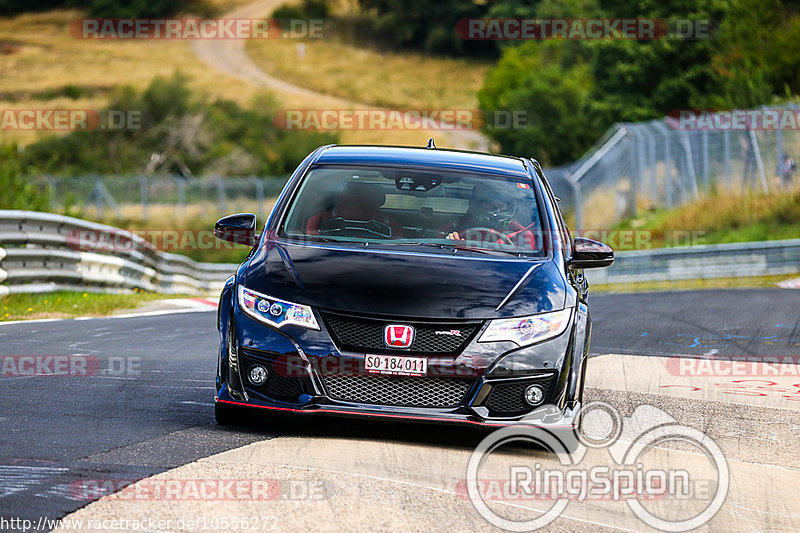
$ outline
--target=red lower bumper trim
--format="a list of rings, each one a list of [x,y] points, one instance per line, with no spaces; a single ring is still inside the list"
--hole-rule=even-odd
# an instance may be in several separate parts
[[[448,418],[393,414],[387,413],[367,413],[359,411],[351,411],[339,409],[301,409],[267,406],[255,405],[227,400],[221,400],[215,396],[215,402],[247,407],[280,411],[295,413],[306,413],[341,414],[361,416],[379,417],[412,420],[429,421],[438,421],[456,423],[466,423],[486,427],[506,427],[524,424],[510,423],[491,423]],[[540,427],[556,429],[574,429],[574,425],[548,425]],[[530,425],[533,428],[538,426]]]

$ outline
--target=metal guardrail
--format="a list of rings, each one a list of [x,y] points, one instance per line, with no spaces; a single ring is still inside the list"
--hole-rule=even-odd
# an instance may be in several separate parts
[[[196,262],[186,257],[160,251],[139,236],[113,227],[55,214],[38,212],[0,210],[0,294],[35,292],[50,292],[56,290],[86,290],[137,289],[165,293],[210,293],[221,290],[225,280],[235,271],[237,265]],[[113,234],[118,247],[111,251],[99,247],[94,250],[84,242],[76,251],[74,237],[80,231]]]
[[[791,274],[800,273],[800,239],[696,246],[689,247],[620,252],[616,254],[615,263],[607,269],[587,270],[586,275],[590,283],[623,283],[754,276]]]
[[[0,211],[0,294],[65,290],[139,289],[167,293],[207,293],[219,290],[238,265],[200,263],[183,256],[162,252],[137,235],[113,227],[55,214],[26,211]],[[714,245],[621,252],[617,253],[614,265],[608,269],[586,270],[590,283],[619,283],[789,274],[800,273],[800,239]],[[123,244],[111,254],[101,249],[76,251],[70,238],[78,231],[113,232],[116,242]]]

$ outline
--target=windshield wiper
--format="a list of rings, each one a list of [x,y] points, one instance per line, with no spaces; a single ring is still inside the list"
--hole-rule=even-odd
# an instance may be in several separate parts
[[[443,250],[455,250],[473,252],[489,255],[507,255],[509,254],[516,255],[520,254],[518,252],[507,250],[498,250],[486,248],[469,246],[453,243],[429,242],[399,242],[394,245],[422,246],[436,248]]]

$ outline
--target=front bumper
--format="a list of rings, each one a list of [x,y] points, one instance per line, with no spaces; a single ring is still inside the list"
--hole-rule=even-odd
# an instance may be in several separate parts
[[[571,431],[575,428],[577,414],[581,405],[559,409],[553,406],[540,407],[539,412],[513,418],[495,419],[484,418],[473,412],[445,412],[428,409],[400,408],[392,406],[358,405],[340,405],[328,403],[317,403],[313,401],[303,406],[293,407],[280,403],[251,398],[244,401],[233,397],[225,384],[215,398],[215,403],[244,408],[248,408],[288,414],[332,416],[351,418],[384,419],[411,422],[473,426],[493,428],[524,425],[534,427],[542,427],[555,430],[566,430]]]
[[[235,313],[234,337],[227,340],[224,329],[215,401],[224,404],[306,415],[310,414],[393,419],[437,423],[447,423],[496,427],[524,424],[554,428],[572,429],[578,404],[566,397],[572,342],[572,327],[558,337],[524,349],[508,346],[503,348],[472,342],[457,356],[429,358],[429,376],[416,378],[400,378],[365,373],[362,368],[365,354],[339,349],[323,326],[320,332],[291,327],[280,330],[268,327],[240,313]],[[523,402],[522,391],[533,382],[545,388],[544,407],[532,408]],[[256,386],[248,380],[249,371],[255,364],[267,368],[269,376],[264,384]],[[229,342],[233,342],[234,364],[228,364],[231,360]]]

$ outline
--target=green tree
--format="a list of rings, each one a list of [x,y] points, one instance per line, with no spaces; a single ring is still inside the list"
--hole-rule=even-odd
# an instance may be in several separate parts
[[[789,98],[800,93],[800,49],[797,45],[800,40],[800,18],[797,6],[778,0],[737,0],[733,5],[729,14],[722,22],[715,38],[711,72],[715,90],[695,95],[693,100],[697,106],[718,108],[739,107],[752,107],[770,103],[778,97]]]
[[[492,138],[500,143],[504,152],[536,157],[546,165],[568,160],[592,143],[603,131],[602,127],[590,124],[590,95],[594,84],[589,64],[578,54],[570,53],[570,47],[561,46],[557,43],[528,43],[507,49],[497,67],[489,73],[478,95],[481,108],[489,118],[508,111],[524,111],[527,122],[525,129],[492,129],[491,123],[487,132]],[[536,48],[535,53],[530,53],[530,48]]]
[[[489,73],[479,97],[482,110],[489,111],[519,104],[538,106],[540,120],[531,126],[531,131],[502,131],[487,129],[486,133],[500,144],[503,151],[528,155],[532,149],[553,164],[562,164],[578,158],[609,127],[618,121],[636,121],[660,117],[672,110],[690,107],[697,95],[712,94],[716,89],[711,63],[714,52],[714,41],[707,39],[668,38],[651,40],[602,39],[598,40],[557,40],[527,42],[517,46],[506,46],[496,67]],[[641,0],[635,3],[619,0],[607,0],[601,7],[589,0],[545,0],[536,7],[536,17],[593,18],[654,18],[669,21],[680,19],[717,21],[723,19],[729,8],[729,0],[714,0],[700,4],[687,0]],[[529,145],[532,140],[540,141],[534,148]]]

